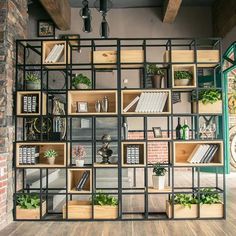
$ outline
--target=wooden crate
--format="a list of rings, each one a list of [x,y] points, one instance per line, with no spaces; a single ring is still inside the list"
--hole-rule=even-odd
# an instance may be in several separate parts
[[[30,209],[23,209],[18,206],[16,206],[16,219],[40,219],[40,208]],[[46,201],[42,202],[42,215],[43,217],[46,213]]]
[[[224,215],[224,205],[223,203],[219,203],[217,204],[206,204],[200,205],[200,217],[203,218],[222,218]]]
[[[92,217],[92,205],[90,201],[83,201],[76,200],[72,201],[68,201],[68,219],[91,219]],[[95,205],[94,208],[94,218],[97,219],[116,219],[118,216],[118,206],[105,206]],[[65,220],[66,216],[66,205],[64,205],[63,208],[63,217]]]
[[[173,147],[173,165],[176,166],[187,166],[191,165],[198,166],[222,166],[224,162],[223,153],[223,142],[221,141],[213,141],[215,140],[209,141],[206,140],[202,141],[179,141],[181,142],[175,141]],[[218,150],[217,151],[214,156],[213,161],[212,159],[211,163],[188,163],[187,160],[193,151],[197,144],[218,144],[219,146]]]
[[[199,103],[193,102],[193,112],[196,113],[197,113],[197,105],[198,107],[198,113],[201,114],[222,114],[222,100],[220,100],[212,104],[208,103],[210,104],[204,104],[200,101],[197,102]]]

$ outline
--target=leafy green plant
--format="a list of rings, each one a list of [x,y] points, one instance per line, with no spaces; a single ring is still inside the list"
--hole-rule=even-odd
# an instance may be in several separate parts
[[[72,82],[72,84],[74,87],[79,84],[84,84],[88,86],[89,87],[91,87],[91,80],[89,78],[82,74],[78,74],[80,75],[75,75],[77,76],[73,77]]]
[[[94,201],[94,205],[100,205],[102,206],[107,205],[114,206],[118,205],[118,200],[116,198],[104,193],[100,192],[97,194],[96,194],[93,200]]]
[[[147,67],[147,73],[151,75],[157,75],[164,76],[164,69],[162,69],[157,66],[153,64],[148,64]]]
[[[176,194],[174,197],[174,204],[179,204],[185,207],[187,207],[191,208],[192,203],[193,204],[197,204],[198,202],[198,198],[196,196],[189,194]],[[172,198],[170,201],[171,205],[172,203]]]
[[[213,104],[218,101],[221,100],[221,93],[218,89],[214,88],[209,88],[211,89],[205,89],[201,90],[201,92],[199,94],[199,100],[204,104]]]
[[[219,193],[215,193],[213,189],[209,188],[205,188],[200,191],[200,204],[214,204],[221,203],[221,199]]]
[[[16,203],[20,208],[27,209],[34,209],[40,207],[40,199],[38,195],[37,194],[33,195],[25,194],[21,194],[23,195],[18,195],[17,198]]]
[[[37,74],[33,73],[28,73],[25,79],[27,82],[38,83],[40,83],[40,80]]]
[[[47,150],[44,152],[44,157],[47,158],[54,158],[58,156],[58,154],[55,150],[51,149]]]
[[[189,71],[175,71],[174,74],[174,79],[176,80],[189,79],[189,80],[193,79],[193,73]]]
[[[154,172],[156,176],[164,176],[166,174],[167,170],[163,167],[162,167],[160,163],[157,163],[153,165],[153,174]]]

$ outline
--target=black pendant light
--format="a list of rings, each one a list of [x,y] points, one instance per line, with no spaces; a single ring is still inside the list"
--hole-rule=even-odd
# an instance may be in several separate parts
[[[88,1],[87,0],[83,0],[82,2],[83,6],[83,8],[81,8],[80,12],[80,16],[84,19],[91,17],[90,16],[90,10],[88,6]]]
[[[91,26],[91,16],[88,18],[84,18],[83,21],[84,19],[84,23],[83,32],[90,33],[92,31]]]
[[[101,24],[100,31],[101,38],[108,38],[109,34],[109,26],[106,20],[106,15],[104,12],[103,17]]]
[[[96,0],[94,4],[94,7],[101,13],[106,13],[110,10],[112,6],[112,2],[109,0]]]

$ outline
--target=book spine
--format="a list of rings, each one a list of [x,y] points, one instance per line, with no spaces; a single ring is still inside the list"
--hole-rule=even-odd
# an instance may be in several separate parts
[[[23,112],[26,113],[28,112],[28,96],[24,95],[23,98]]]
[[[127,148],[127,153],[126,162],[127,164],[131,164],[131,154],[130,150],[131,152],[129,145]]]
[[[58,46],[57,44],[55,45],[54,46],[50,52],[49,53],[46,59],[45,60],[46,64],[47,63],[51,62],[51,58]]]
[[[87,181],[89,177],[89,174],[86,170],[85,174],[86,173],[84,178],[83,179],[83,180],[79,189],[79,190],[83,190],[84,186],[85,186],[86,182]]]
[[[23,149],[22,153],[23,151],[22,160],[22,164],[27,164],[27,147],[25,146],[23,146],[22,151]]]
[[[31,107],[32,108],[31,102],[32,104],[32,96],[30,95],[26,97],[28,98],[27,101],[27,112],[31,113],[32,111]]]
[[[124,112],[126,112],[139,101],[140,97],[138,96],[130,102],[125,108],[123,111]]]
[[[32,98],[32,112],[35,113],[36,113],[36,102],[37,104],[36,99],[37,99],[35,95],[33,95]]]
[[[31,148],[29,147],[27,147],[27,164],[31,164]]]
[[[19,164],[23,164],[23,157],[22,159],[23,155],[23,150],[22,146],[20,146],[19,151]]]

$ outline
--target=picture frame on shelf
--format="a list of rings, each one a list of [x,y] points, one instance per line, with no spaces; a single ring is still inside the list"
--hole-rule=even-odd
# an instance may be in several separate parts
[[[87,102],[79,101],[77,103],[77,112],[80,113],[84,113],[88,112],[88,103]]]
[[[72,50],[80,51],[81,50],[80,45],[80,35],[78,34],[61,34],[60,33],[59,38],[65,40],[69,40],[69,44],[72,46]]]
[[[153,127],[153,130],[154,138],[162,138],[162,132],[161,127]]]
[[[49,20],[38,20],[37,25],[37,36],[40,37],[53,37],[54,39],[55,35],[55,25],[53,21]]]

